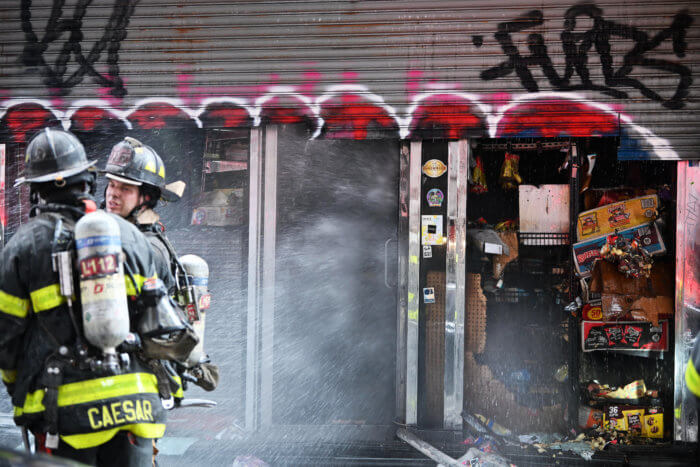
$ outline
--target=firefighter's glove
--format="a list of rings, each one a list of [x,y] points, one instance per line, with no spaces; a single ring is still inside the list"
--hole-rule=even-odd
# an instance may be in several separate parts
[[[161,361],[155,360],[150,360],[148,363],[156,377],[159,395],[161,399],[167,399],[171,398],[173,393],[177,388],[177,383],[174,383],[172,377]]]
[[[219,379],[219,371],[218,366],[211,363],[200,363],[188,371],[196,379],[195,383],[207,391],[212,391],[217,387]]]

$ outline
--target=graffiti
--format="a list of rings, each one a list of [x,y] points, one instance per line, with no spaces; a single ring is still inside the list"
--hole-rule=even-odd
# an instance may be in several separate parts
[[[81,83],[86,75],[91,76],[96,83],[109,89],[110,94],[115,97],[124,97],[127,93],[123,81],[119,76],[119,51],[121,42],[126,36],[126,28],[137,0],[116,0],[102,36],[98,41],[94,43],[86,54],[83,50],[82,23],[91,0],[78,0],[71,18],[63,19],[63,0],[54,0],[50,15],[45,27],[45,32],[41,40],[34,30],[31,8],[32,0],[21,0],[21,22],[26,41],[21,58],[22,63],[28,67],[39,68],[45,79],[45,85],[58,95],[68,95],[72,88]],[[62,36],[67,32],[68,36],[52,64],[46,62],[47,50],[52,43],[62,40]],[[101,73],[95,68],[106,50],[107,73]],[[70,58],[76,61],[77,69],[69,73]]]
[[[559,74],[553,65],[543,36],[537,32],[529,34],[527,40],[530,56],[521,55],[513,40],[512,34],[544,24],[542,10],[531,10],[512,21],[500,23],[494,36],[508,59],[497,66],[482,71],[480,75],[483,80],[493,80],[515,73],[523,86],[529,92],[539,92],[539,87],[531,71],[531,67],[540,67],[552,87],[561,91],[594,90],[619,98],[627,98],[628,94],[619,87],[631,87],[637,89],[647,98],[660,102],[666,107],[672,109],[682,108],[692,82],[691,69],[674,61],[648,57],[646,53],[653,53],[658,46],[668,39],[672,41],[673,52],[676,57],[683,58],[687,47],[686,32],[693,20],[685,10],[674,15],[671,25],[652,37],[637,28],[604,19],[602,10],[593,4],[586,3],[572,6],[566,11],[561,41],[565,57],[565,67],[563,75]],[[645,67],[678,76],[678,84],[672,97],[665,99],[641,81],[630,76],[635,67]],[[633,47],[624,56],[620,67],[614,70],[611,52],[611,39],[632,39]],[[593,48],[599,57],[605,84],[596,84],[592,81],[589,66],[589,53]],[[585,32],[574,32],[579,17],[592,19],[593,27]],[[574,85],[571,81],[575,72],[582,83]],[[474,39],[474,45],[482,43]]]
[[[48,110],[46,104],[30,102],[32,103],[21,104],[14,106],[8,110],[3,119],[4,119],[14,142],[19,143],[25,143],[28,137],[41,128],[52,124],[53,114]]]
[[[649,151],[655,159],[679,159],[668,140],[656,135],[652,130],[634,123],[632,118],[606,103],[598,103],[581,94],[569,92],[529,93],[513,96],[503,105],[496,107],[488,103],[490,97],[444,90],[429,91],[414,95],[406,108],[402,112],[385,103],[383,98],[360,85],[337,85],[329,87],[325,93],[315,98],[297,93],[287,87],[271,87],[267,93],[252,102],[242,97],[208,97],[192,107],[179,98],[147,98],[136,102],[131,108],[124,110],[114,108],[108,99],[85,99],[66,103],[68,110],[62,111],[51,102],[39,99],[12,99],[0,102],[0,120],[11,133],[15,142],[24,142],[28,134],[46,125],[60,125],[64,128],[82,130],[94,128],[98,122],[121,122],[124,128],[158,129],[192,124],[196,128],[260,126],[264,123],[279,124],[307,120],[316,128],[311,137],[348,137],[359,140],[368,137],[368,131],[376,129],[391,137],[391,132],[403,140],[423,132],[430,134],[439,129],[443,136],[454,139],[462,137],[574,137],[619,136],[623,128],[631,140],[645,143],[637,152]],[[296,107],[279,107],[279,97],[287,97],[297,102]],[[274,103],[273,112],[267,112],[269,103]]]

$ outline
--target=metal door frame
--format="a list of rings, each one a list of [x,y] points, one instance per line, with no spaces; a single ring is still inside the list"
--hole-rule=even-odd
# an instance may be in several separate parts
[[[246,340],[245,429],[250,432],[256,432],[263,428],[270,429],[272,424],[273,358],[275,293],[275,273],[278,165],[277,152],[278,126],[251,129],[249,173],[248,287]],[[407,271],[413,263],[407,261],[407,237],[412,239],[414,235],[406,235],[411,217],[405,208],[409,203],[407,172],[418,173],[417,181],[412,186],[417,187],[418,215],[420,207],[420,157],[416,162],[411,158],[409,170],[409,152],[406,142],[400,142],[398,218],[397,231],[399,252],[397,256],[398,270],[397,297],[396,414],[397,420],[405,420],[404,405],[406,398],[406,319],[412,303],[416,303],[415,320],[415,345],[410,353],[417,369],[417,296],[407,302],[405,298],[410,285],[407,281]],[[413,392],[415,401],[417,382],[417,371],[410,373],[415,382]],[[420,217],[417,224],[409,227],[418,233]],[[415,208],[413,200],[409,209]]]
[[[464,329],[466,290],[466,233],[468,164],[470,148],[468,139],[448,142],[447,235],[446,266],[444,392],[443,429],[461,429],[462,421],[464,370]],[[399,346],[398,362],[406,366],[397,370],[397,382],[404,382],[404,407],[397,406],[401,421],[407,425],[417,425],[419,344],[420,271],[421,251],[420,233],[422,190],[421,182],[422,172],[422,141],[410,141],[407,190],[403,190],[400,198],[408,191],[408,236],[407,257],[403,258],[402,264],[407,264],[400,271],[400,284],[405,284],[400,302],[406,303],[406,311],[399,310],[399,316],[405,323],[401,336],[405,335],[405,347]]]
[[[245,424],[249,432],[272,426],[272,403],[275,288],[276,224],[277,216],[277,126],[251,129],[249,173],[249,220],[246,383]],[[409,425],[417,425],[418,389],[418,335],[420,288],[419,280],[420,260],[421,152],[421,141],[401,141],[400,148],[398,210],[398,253],[396,389],[396,421]],[[466,212],[469,147],[468,139],[448,143],[447,243],[445,316],[444,429],[461,429],[461,414],[463,402],[464,326],[466,263]]]
[[[462,419],[464,376],[464,337],[466,289],[466,242],[468,163],[470,149],[468,140],[463,139],[458,141],[449,141],[448,146],[447,233],[446,264],[445,319],[444,397],[443,424],[444,429],[462,429]]]

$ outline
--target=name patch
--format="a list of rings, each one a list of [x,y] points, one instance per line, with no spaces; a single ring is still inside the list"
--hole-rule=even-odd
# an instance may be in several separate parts
[[[154,420],[151,402],[147,400],[124,400],[89,408],[86,413],[92,429],[99,430],[130,423],[146,422],[153,423]]]

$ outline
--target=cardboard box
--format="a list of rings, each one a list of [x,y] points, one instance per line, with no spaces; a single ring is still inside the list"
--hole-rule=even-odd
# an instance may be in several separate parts
[[[658,195],[648,195],[614,203],[580,213],[578,217],[577,228],[577,237],[579,241],[610,234],[617,230],[628,229],[635,226],[651,222],[656,219],[658,206]]]
[[[667,318],[672,316],[674,312],[674,273],[673,266],[668,263],[658,263],[653,265],[649,279],[639,278],[628,278],[617,270],[617,266],[606,261],[598,261],[593,268],[590,286],[590,292],[601,294],[601,319],[610,321],[622,319],[629,319],[637,321],[649,321],[657,325],[660,318]]]
[[[201,193],[198,200],[197,206],[193,209],[191,225],[227,226],[242,225],[245,221],[245,208],[243,204],[244,189],[220,189]]]
[[[635,351],[667,351],[669,343],[669,333],[668,320],[662,320],[657,327],[649,322],[641,322],[629,321],[621,322],[581,321],[581,344],[583,352],[600,351],[614,351],[618,350]]]
[[[240,211],[232,207],[220,206],[201,206],[193,209],[192,221],[192,225],[225,226],[243,225],[244,221],[244,214]]]
[[[582,277],[590,277],[592,268],[596,259],[600,258],[600,250],[607,240],[607,234],[602,236],[585,240],[574,244],[572,249],[574,257],[574,263],[578,274]],[[666,253],[666,248],[657,226],[655,223],[636,226],[617,233],[630,240],[637,237],[641,245],[652,255],[660,255]]]

